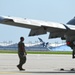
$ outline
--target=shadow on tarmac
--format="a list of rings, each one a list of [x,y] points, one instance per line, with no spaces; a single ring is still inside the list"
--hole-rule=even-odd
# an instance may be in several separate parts
[[[1,74],[18,74],[16,73],[21,74],[25,74],[23,73],[32,74],[62,74],[60,73],[65,74],[74,74],[75,73],[75,69],[74,71],[66,70],[62,71],[58,70],[59,71],[9,71],[3,72],[5,71],[1,72],[0,73]]]
[[[64,73],[62,74],[67,73],[75,73],[75,71],[63,70],[65,71],[21,71],[21,73],[33,73],[42,74],[45,73],[43,74],[47,73],[45,74],[52,73]]]

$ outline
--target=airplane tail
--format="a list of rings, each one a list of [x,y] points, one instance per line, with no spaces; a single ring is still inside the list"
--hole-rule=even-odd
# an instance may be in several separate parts
[[[40,38],[38,38],[40,42],[42,42],[41,46],[42,45],[44,48],[45,46],[45,42]]]
[[[45,42],[40,38],[38,38],[40,42]]]
[[[43,47],[47,47],[49,43],[50,42],[45,43],[41,38],[38,38],[40,42],[42,42]]]
[[[74,18],[70,20],[67,24],[74,25],[75,25],[75,16]]]

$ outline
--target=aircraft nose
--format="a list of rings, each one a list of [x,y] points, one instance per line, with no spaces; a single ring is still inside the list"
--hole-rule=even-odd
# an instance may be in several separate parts
[[[1,22],[5,19],[3,17],[0,17],[0,22]]]

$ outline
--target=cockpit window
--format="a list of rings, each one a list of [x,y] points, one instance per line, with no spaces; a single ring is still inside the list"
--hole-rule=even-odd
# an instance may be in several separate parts
[[[74,18],[70,20],[67,24],[74,25],[75,25],[75,16]]]

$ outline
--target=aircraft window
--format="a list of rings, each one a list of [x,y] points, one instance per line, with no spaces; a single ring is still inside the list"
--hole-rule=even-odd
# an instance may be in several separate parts
[[[74,25],[75,25],[75,18],[74,18],[67,23],[67,24]]]

